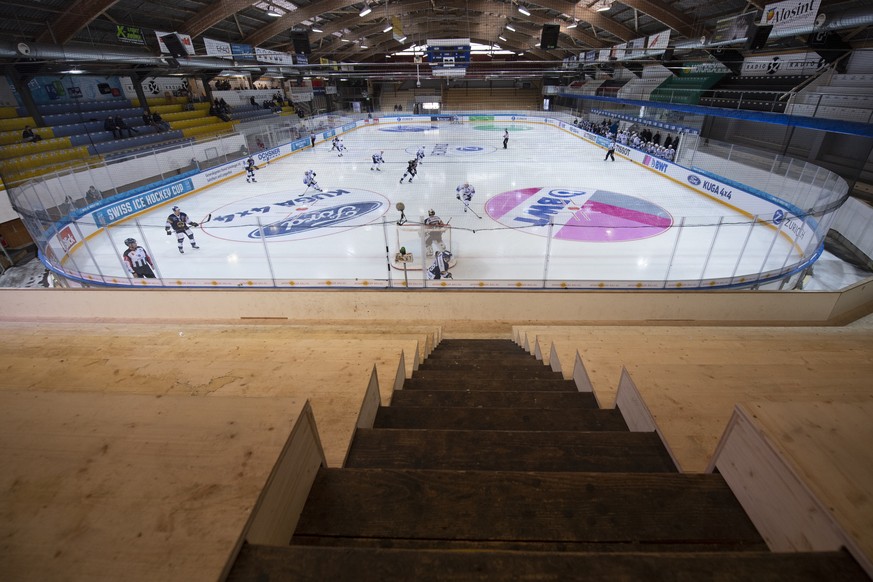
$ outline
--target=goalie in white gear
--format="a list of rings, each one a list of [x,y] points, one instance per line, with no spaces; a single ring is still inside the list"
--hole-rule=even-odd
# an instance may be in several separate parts
[[[436,253],[433,264],[427,269],[427,278],[430,280],[437,280],[443,278],[449,279],[453,278],[451,274],[448,270],[450,266],[450,262],[452,258],[452,253],[447,250],[443,250]]]
[[[465,181],[462,185],[459,185],[456,189],[456,198],[462,201],[465,207],[463,212],[467,212],[470,202],[472,198],[475,193],[475,188]]]
[[[430,209],[427,216],[424,220],[424,239],[426,255],[431,257],[434,253],[434,243],[438,246],[437,250],[442,251],[446,249],[445,245],[442,240],[442,234],[447,225],[436,215],[434,210]]]
[[[372,158],[373,164],[371,167],[371,171],[376,170],[381,171],[380,165],[384,163],[382,155],[385,151],[380,151],[380,152],[373,154]]]
[[[416,154],[416,160],[417,158],[419,164],[423,163],[423,159],[425,156],[425,146],[423,145],[418,148],[418,150]]]
[[[305,176],[303,182],[307,187],[307,188],[311,187],[321,193],[322,189],[317,183],[315,179],[316,175],[314,171],[310,169],[305,172]]]

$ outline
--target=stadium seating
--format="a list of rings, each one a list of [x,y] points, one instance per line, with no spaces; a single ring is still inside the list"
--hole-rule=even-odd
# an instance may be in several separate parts
[[[698,105],[703,92],[714,86],[724,75],[720,73],[690,73],[668,78],[653,91],[650,98],[651,101],[672,103]]]
[[[731,75],[723,78],[709,91],[705,92],[700,99],[700,104],[707,106],[781,113],[785,111],[788,101],[788,96],[794,88],[805,82],[810,77],[802,75],[761,76],[757,75],[742,76]]]

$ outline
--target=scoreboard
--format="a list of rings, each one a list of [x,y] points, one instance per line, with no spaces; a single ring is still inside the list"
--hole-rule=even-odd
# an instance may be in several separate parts
[[[470,39],[427,39],[427,60],[435,76],[463,76],[470,63],[470,56],[471,50]]]

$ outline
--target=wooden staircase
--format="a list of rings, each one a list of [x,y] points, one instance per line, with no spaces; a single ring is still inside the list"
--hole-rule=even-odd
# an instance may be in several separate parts
[[[372,428],[357,428],[344,468],[320,468],[288,546],[243,545],[228,580],[479,580],[512,579],[561,580],[869,580],[848,552],[772,554],[720,474],[680,474],[656,433],[630,432],[619,409],[599,409],[591,393],[583,393],[507,340],[445,340],[393,397],[391,406],[379,408]]]

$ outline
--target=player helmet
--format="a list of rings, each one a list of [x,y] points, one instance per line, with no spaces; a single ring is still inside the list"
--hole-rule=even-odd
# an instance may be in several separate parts
[[[172,209],[173,212],[180,211],[180,208],[177,206],[173,206]]]
[[[442,259],[448,263],[451,260],[453,256],[451,252],[452,251],[445,250],[441,251]]]
[[[429,209],[431,210],[428,210],[428,216],[435,216],[435,211],[433,209]]]
[[[124,242],[126,246],[134,245],[136,244],[136,240],[133,238],[127,238]]]

